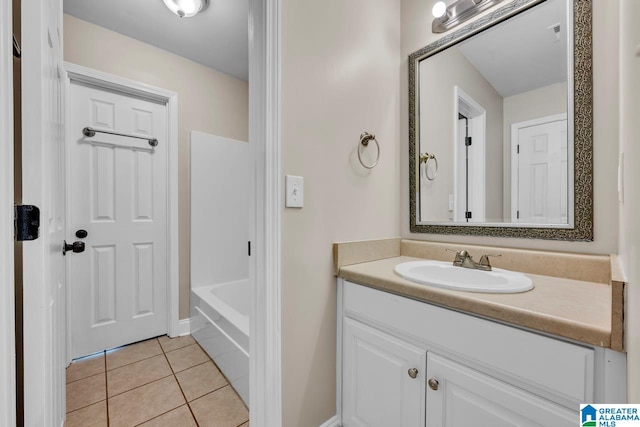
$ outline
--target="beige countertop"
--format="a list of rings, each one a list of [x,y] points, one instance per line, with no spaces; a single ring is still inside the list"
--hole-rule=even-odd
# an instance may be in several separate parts
[[[612,297],[612,284],[600,283],[534,274],[525,274],[533,280],[534,289],[528,292],[513,294],[497,294],[466,292],[442,289],[419,284],[404,279],[396,275],[393,270],[398,263],[423,259],[401,255],[371,261],[339,266],[339,277],[361,284],[418,300],[472,314],[602,347],[622,351],[622,339],[616,335],[621,332],[621,325],[611,325],[617,322],[617,315],[621,313],[622,306],[617,307],[616,294]]]

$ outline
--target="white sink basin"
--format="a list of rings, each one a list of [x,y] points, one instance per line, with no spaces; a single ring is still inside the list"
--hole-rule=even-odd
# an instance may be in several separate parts
[[[451,262],[425,260],[423,261],[414,261],[398,264],[393,271],[402,278],[418,283],[441,288],[463,291],[490,293],[515,293],[529,291],[534,287],[530,278],[521,273],[495,268],[491,271],[485,271],[453,266]]]

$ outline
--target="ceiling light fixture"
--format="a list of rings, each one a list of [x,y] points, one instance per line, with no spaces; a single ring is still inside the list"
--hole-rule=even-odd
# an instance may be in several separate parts
[[[182,18],[183,17],[192,17],[201,12],[205,10],[208,6],[209,0],[163,0],[165,6],[175,14]]]
[[[432,33],[442,33],[451,29],[459,25],[485,10],[499,3],[504,0],[458,0],[447,7],[444,1],[439,1],[433,6],[432,13],[435,18],[432,24]]]

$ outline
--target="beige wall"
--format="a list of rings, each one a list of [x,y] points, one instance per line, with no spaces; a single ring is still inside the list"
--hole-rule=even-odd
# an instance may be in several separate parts
[[[567,82],[561,82],[508,97],[504,98],[504,120],[503,139],[504,143],[503,147],[504,199],[504,218],[510,218],[511,214],[511,125],[515,123],[567,112]]]
[[[450,236],[409,233],[408,160],[408,142],[407,73],[407,55],[437,40],[441,35],[432,34],[430,22],[431,9],[437,0],[402,0],[402,45],[401,122],[402,140],[401,155],[401,173],[400,190],[402,194],[401,209],[401,235],[407,238],[464,243],[591,253],[618,253],[618,217],[611,212],[617,204],[617,147],[615,142],[618,138],[618,32],[610,30],[618,27],[617,6],[606,0],[593,0],[593,62],[594,84],[594,205],[594,242],[566,242],[528,239],[518,239],[465,236]]]
[[[243,141],[248,141],[248,83],[166,51],[65,14],[64,19],[64,57],[66,61],[173,91],[178,93],[179,113],[179,146],[178,150],[179,176],[179,238],[180,280],[180,318],[189,318],[189,216],[189,172],[189,131],[196,130]]]
[[[452,114],[457,109],[454,89],[456,85],[482,106],[486,111],[486,196],[486,218],[502,218],[502,152],[503,98],[484,77],[466,58],[458,49],[454,47],[421,61],[419,68],[420,80],[420,152],[435,153],[439,168],[437,178],[431,181],[420,178],[421,221],[449,221],[449,196],[454,194],[454,118]]]
[[[637,24],[640,13],[640,3],[629,1],[620,3],[620,25],[621,29],[620,60],[620,75],[621,149],[624,154],[624,202],[621,209],[620,254],[628,280],[625,299],[625,347],[627,351],[628,383],[628,401],[634,403],[640,402],[640,224],[637,219],[640,208],[640,191],[638,185],[640,181],[640,168],[637,167],[640,157],[638,117],[640,117],[640,82],[637,77],[640,73],[640,58],[636,52],[637,47],[640,43],[640,28]]]
[[[301,209],[283,209],[282,223],[283,307],[282,319],[283,393],[283,426],[288,427],[308,427],[320,425],[335,414],[336,308],[336,284],[332,268],[332,242],[339,241],[393,237],[398,236],[400,200],[398,192],[400,156],[406,154],[399,149],[400,15],[400,0],[385,0],[372,3],[365,0],[283,0],[282,11],[282,41],[283,173],[304,176],[305,206]],[[381,150],[380,163],[370,173],[357,164],[356,148],[362,131],[376,134]]]

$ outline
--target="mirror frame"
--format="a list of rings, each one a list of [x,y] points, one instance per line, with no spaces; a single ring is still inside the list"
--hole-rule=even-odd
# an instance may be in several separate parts
[[[418,233],[524,238],[577,241],[593,241],[593,107],[592,32],[592,9],[591,0],[569,0],[573,5],[573,65],[574,119],[573,123],[574,145],[574,228],[562,228],[552,225],[545,228],[528,226],[515,227],[506,222],[504,227],[493,224],[487,226],[433,225],[417,223],[417,206],[419,186],[416,125],[419,108],[416,93],[418,85],[416,81],[418,63],[422,60],[545,1],[546,0],[514,0],[509,4],[413,53],[409,57],[409,174],[410,232]]]

